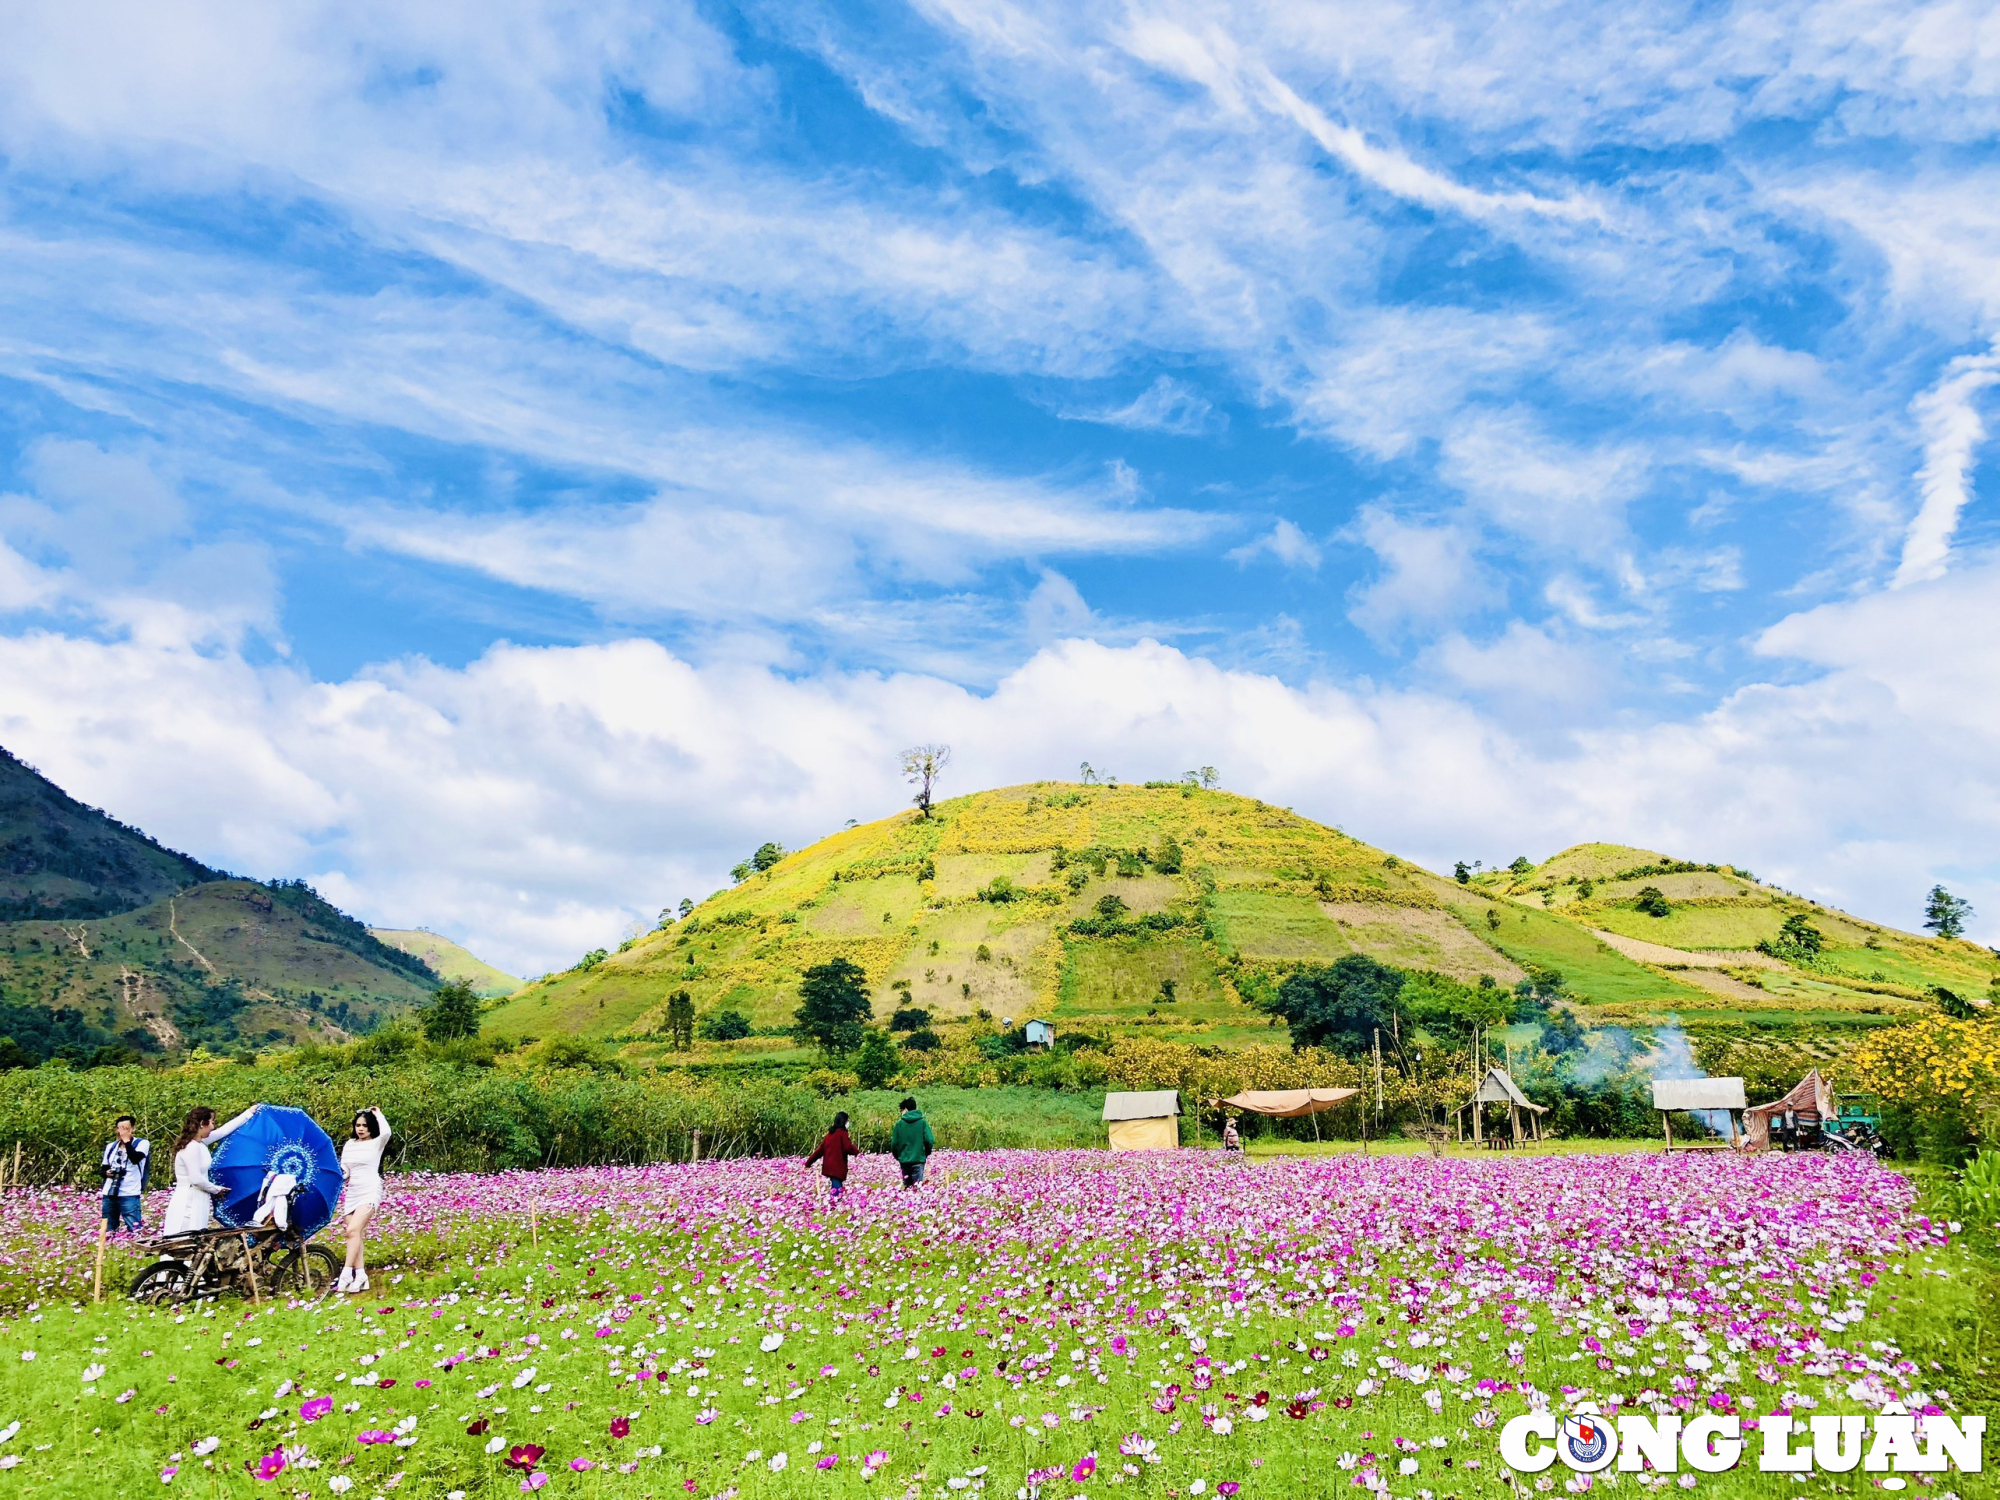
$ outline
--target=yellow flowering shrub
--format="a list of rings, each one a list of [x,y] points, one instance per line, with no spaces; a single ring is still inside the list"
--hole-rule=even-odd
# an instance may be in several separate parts
[[[2000,1107],[2000,1023],[1985,1019],[1956,1020],[1934,1011],[1910,1021],[1874,1032],[1849,1054],[1841,1081],[1875,1092],[1887,1103],[1923,1108],[1964,1108],[1974,1115],[1992,1116]]]

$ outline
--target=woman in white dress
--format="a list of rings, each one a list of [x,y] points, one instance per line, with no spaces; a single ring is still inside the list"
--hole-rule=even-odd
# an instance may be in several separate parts
[[[254,1105],[218,1128],[213,1109],[203,1106],[190,1110],[175,1144],[174,1157],[175,1186],[163,1222],[162,1233],[167,1236],[191,1233],[209,1228],[215,1198],[227,1192],[224,1186],[211,1180],[212,1144],[225,1138],[252,1117],[261,1106]]]
[[[379,1162],[393,1130],[379,1108],[371,1106],[354,1116],[351,1139],[342,1145],[341,1164],[345,1181],[342,1210],[347,1216],[346,1233],[347,1247],[345,1263],[335,1291],[359,1293],[370,1288],[365,1266],[366,1227],[384,1196]]]

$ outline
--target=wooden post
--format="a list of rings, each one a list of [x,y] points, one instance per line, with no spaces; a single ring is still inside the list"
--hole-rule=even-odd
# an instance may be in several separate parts
[[[253,1298],[253,1304],[261,1305],[261,1296],[255,1268],[255,1245],[253,1236],[253,1243],[245,1246],[245,1268],[251,1287]]]
[[[1475,1145],[1482,1145],[1484,1140],[1483,1131],[1483,1106],[1476,1091],[1471,1105],[1473,1141]]]
[[[531,1234],[531,1246],[538,1250],[538,1227],[536,1207],[535,1203],[531,1199],[530,1210]]]
[[[103,1271],[106,1243],[107,1226],[100,1216],[95,1257],[95,1265],[93,1279],[93,1302],[101,1302],[102,1298]]]
[[[1376,1111],[1379,1125],[1383,1110],[1383,1077],[1381,1057],[1379,1026],[1373,1029],[1373,1052],[1376,1088]]]
[[[1663,1128],[1665,1139],[1665,1149],[1670,1152],[1673,1148],[1670,1115],[1668,1111],[1661,1110]]]
[[[694,1131],[692,1137],[692,1152],[691,1161],[698,1163],[701,1159],[701,1133],[698,1127]]]

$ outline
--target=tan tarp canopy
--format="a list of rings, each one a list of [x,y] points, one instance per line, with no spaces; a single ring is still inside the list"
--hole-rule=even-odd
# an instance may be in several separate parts
[[[1837,1098],[1831,1085],[1815,1067],[1781,1099],[1745,1109],[1747,1144],[1750,1149],[1768,1149],[1771,1121],[1779,1114],[1816,1113],[1823,1122],[1835,1118],[1838,1111]]]
[[[1221,1100],[1221,1105],[1276,1118],[1297,1118],[1316,1114],[1334,1108],[1359,1094],[1360,1090],[1352,1088],[1311,1088],[1294,1090],[1249,1090]]]
[[[1178,1126],[1180,1103],[1177,1090],[1108,1092],[1103,1105],[1102,1118],[1107,1124],[1110,1149],[1117,1151],[1177,1149],[1179,1145]]]

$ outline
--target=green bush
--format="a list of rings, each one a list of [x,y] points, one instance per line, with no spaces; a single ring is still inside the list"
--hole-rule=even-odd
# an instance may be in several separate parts
[[[393,1124],[392,1163],[408,1170],[480,1170],[687,1159],[696,1129],[701,1130],[704,1156],[804,1152],[817,1137],[820,1102],[808,1088],[743,1079],[708,1085],[677,1074],[633,1077],[579,1067],[522,1072],[423,1060],[372,1067],[198,1065],[172,1070],[39,1068],[0,1075],[0,1145],[22,1144],[25,1179],[44,1183],[88,1178],[118,1114],[129,1112],[163,1154],[189,1108],[206,1104],[225,1119],[256,1101],[303,1108],[340,1140],[356,1111],[379,1104]],[[154,1187],[165,1187],[165,1170],[155,1175]]]

